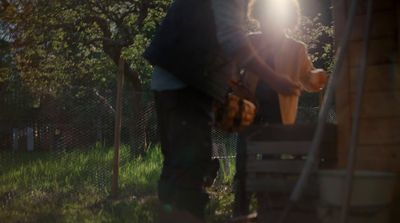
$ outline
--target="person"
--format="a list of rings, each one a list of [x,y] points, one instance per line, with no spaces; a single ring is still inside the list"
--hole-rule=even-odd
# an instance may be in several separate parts
[[[211,152],[212,104],[213,100],[223,100],[230,76],[220,68],[234,60],[239,61],[243,58],[258,57],[248,38],[244,27],[248,1],[244,0],[174,0],[149,46],[143,56],[155,67],[152,75],[151,88],[154,92],[161,142],[161,148],[164,158],[162,170],[158,185],[158,195],[161,205],[160,222],[170,222],[171,216],[179,212],[188,214],[199,221],[204,221],[205,209],[209,199],[205,189],[216,175],[218,168],[217,161],[211,160]],[[263,80],[268,81],[275,90],[284,94],[298,94],[299,86],[287,78],[279,76],[259,58],[246,65],[255,73],[264,73]],[[174,222],[192,222],[188,219],[181,220],[175,218]]]
[[[302,90],[309,92],[317,92],[322,90],[326,84],[327,80],[327,76],[325,71],[321,69],[315,69],[307,53],[306,45],[302,42],[290,37],[287,33],[294,30],[297,26],[301,15],[298,0],[255,0],[250,3],[248,13],[248,17],[257,23],[260,30],[259,32],[249,34],[249,38],[252,45],[257,49],[262,60],[266,63],[280,75],[287,75],[295,81],[299,82]],[[247,71],[244,76],[235,76],[236,83],[240,79],[243,83],[244,87],[249,90],[257,102],[258,107],[254,125],[273,124],[286,124],[284,119],[286,118],[281,109],[285,103],[269,82],[261,81],[263,73],[258,73],[255,75],[249,75]],[[246,215],[248,212],[248,205],[249,199],[245,192],[245,168],[246,137],[252,129],[239,135],[237,146],[237,166],[235,195],[236,205],[234,211],[235,215]],[[289,97],[295,97],[295,106],[293,106],[296,111],[289,111],[296,114],[297,110],[298,95]],[[292,123],[296,115],[291,115]]]

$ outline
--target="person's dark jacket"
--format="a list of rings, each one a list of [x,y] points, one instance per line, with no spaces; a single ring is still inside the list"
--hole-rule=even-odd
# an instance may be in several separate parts
[[[165,18],[156,33],[150,45],[145,51],[144,56],[152,65],[161,67],[178,77],[190,86],[196,87],[217,99],[223,97],[226,91],[227,81],[227,77],[222,77],[218,71],[219,67],[225,64],[220,53],[220,48],[216,34],[216,28],[212,9],[211,0],[175,0],[170,7]]]

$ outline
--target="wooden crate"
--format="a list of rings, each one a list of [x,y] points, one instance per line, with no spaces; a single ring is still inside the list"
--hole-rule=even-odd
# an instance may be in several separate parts
[[[306,161],[306,156],[309,151],[316,127],[315,125],[302,125],[288,126],[276,125],[263,127],[249,137],[247,141],[246,164],[246,190],[251,193],[256,193],[258,198],[259,211],[259,218],[261,222],[270,221],[278,217],[282,210],[287,205],[289,195],[296,183],[299,175]],[[334,167],[337,159],[336,146],[336,126],[329,124],[326,128],[319,157],[320,162],[317,164],[322,168]],[[308,218],[309,222],[316,220],[315,203],[317,196],[317,184],[312,182],[306,192],[307,198],[294,210],[293,215],[302,218]]]

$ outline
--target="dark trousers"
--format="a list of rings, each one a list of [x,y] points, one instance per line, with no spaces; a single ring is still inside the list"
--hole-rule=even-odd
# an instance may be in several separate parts
[[[209,200],[208,196],[204,190],[205,180],[211,175],[216,174],[217,169],[214,162],[211,159],[212,148],[211,135],[211,108],[212,102],[211,98],[191,88],[184,88],[186,89],[155,92],[155,98],[161,142],[161,147],[164,158],[161,176],[159,181],[158,190],[158,195],[162,204],[166,208],[175,208],[189,212],[198,218],[203,220],[205,207]]]
[[[236,162],[235,187],[235,193],[234,216],[238,216],[245,215],[249,214],[249,208],[250,196],[246,192],[246,174],[245,167],[246,169],[247,136],[257,131],[257,125],[270,124],[282,124],[281,120],[280,109],[279,103],[278,94],[274,91],[265,82],[260,82],[257,87],[256,93],[256,97],[258,101],[257,113],[252,127],[243,132],[238,135],[237,147]]]

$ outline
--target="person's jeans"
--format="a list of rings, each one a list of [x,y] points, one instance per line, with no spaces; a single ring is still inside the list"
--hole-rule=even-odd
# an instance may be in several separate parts
[[[199,218],[203,220],[205,207],[209,200],[208,196],[204,190],[205,183],[205,179],[211,175],[215,176],[218,170],[218,166],[216,162],[211,160],[212,147],[211,136],[211,111],[212,99],[204,94],[190,88],[184,88],[186,89],[155,92],[155,99],[161,143],[161,147],[164,160],[158,187],[158,195],[162,205],[187,211]]]

